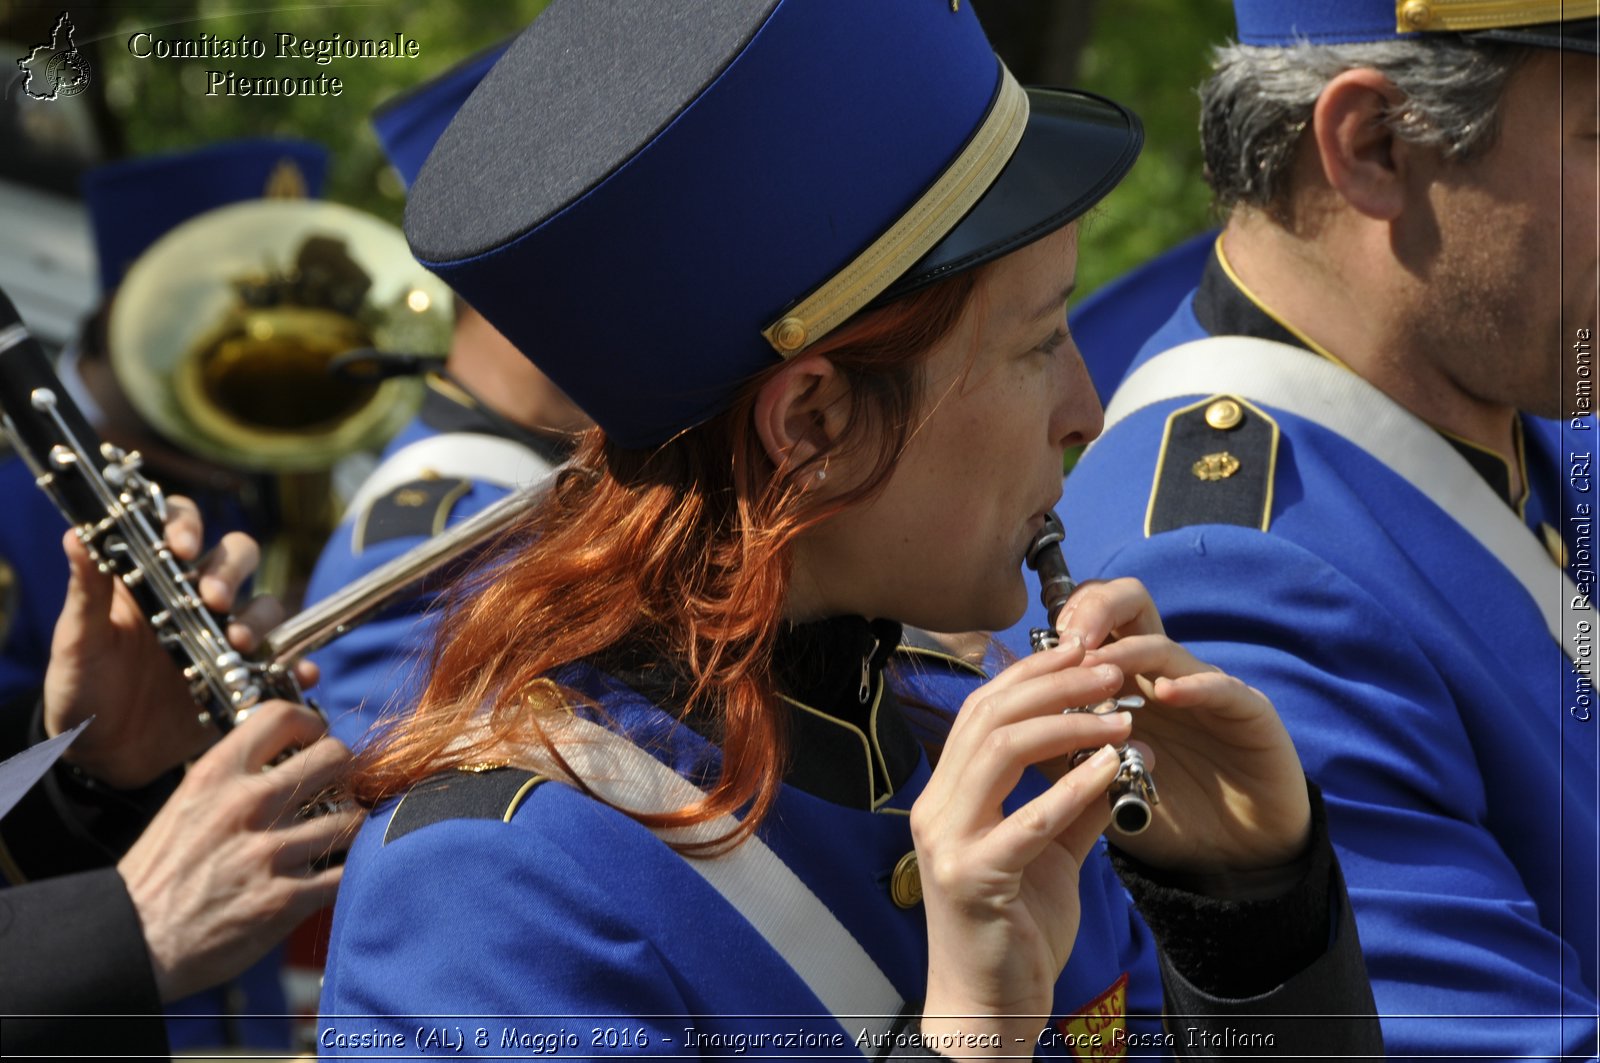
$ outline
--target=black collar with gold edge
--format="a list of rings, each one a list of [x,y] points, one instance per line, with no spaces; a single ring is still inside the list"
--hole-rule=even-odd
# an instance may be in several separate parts
[[[899,645],[901,628],[897,622],[849,616],[783,627],[774,650],[775,677],[782,701],[790,710],[790,762],[784,782],[811,795],[845,807],[872,811],[891,798],[919,763],[922,748],[904,717],[882,670]],[[618,645],[590,662],[682,719],[692,730],[714,743],[721,742],[713,722],[693,713],[683,716],[687,679],[646,652]]]
[[[1279,319],[1230,275],[1218,253],[1214,251],[1208,260],[1194,300],[1194,312],[1202,328],[1212,336],[1244,336],[1269,340],[1302,348],[1324,357],[1331,357]],[[1521,498],[1512,497],[1510,467],[1505,459],[1491,451],[1442,431],[1441,435],[1512,509],[1521,513],[1526,501],[1526,490]],[[1519,456],[1522,448],[1521,423],[1518,418],[1515,429]]]

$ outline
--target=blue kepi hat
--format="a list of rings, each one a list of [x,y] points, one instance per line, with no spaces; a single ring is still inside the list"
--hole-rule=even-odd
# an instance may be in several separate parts
[[[461,106],[509,46],[510,41],[502,41],[478,52],[433,78],[384,102],[374,111],[371,122],[384,153],[409,189],[414,182],[432,148]]]
[[[414,253],[534,361],[623,447],[651,447],[725,409],[743,381],[806,349],[861,309],[1004,255],[1072,221],[1108,192],[1132,164],[1142,140],[1138,121],[1119,105],[1079,91],[1022,89],[995,56],[969,6],[956,0],[708,0],[687,7],[628,0],[557,0],[512,46],[459,111],[410,189],[405,228]]]
[[[1600,52],[1600,0],[1234,0],[1239,43],[1255,46],[1291,46],[1298,43],[1333,44],[1412,39],[1445,33],[1506,42],[1595,53]]]

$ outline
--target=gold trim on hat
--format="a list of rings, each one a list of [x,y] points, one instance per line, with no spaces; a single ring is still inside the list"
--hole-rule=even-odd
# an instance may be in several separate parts
[[[1600,0],[1396,0],[1396,32],[1403,33],[1430,31],[1464,31],[1527,26],[1570,20],[1600,17]]]
[[[1002,63],[1000,85],[994,105],[965,148],[915,204],[851,262],[761,333],[779,354],[786,359],[800,353],[840,325],[889,286],[951,230],[989,188],[1020,142],[1030,112],[1026,93]]]

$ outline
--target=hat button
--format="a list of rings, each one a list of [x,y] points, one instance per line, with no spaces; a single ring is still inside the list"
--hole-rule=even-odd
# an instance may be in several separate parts
[[[917,855],[914,850],[904,855],[897,863],[891,875],[890,892],[892,901],[901,909],[910,909],[920,903],[923,896]]]
[[[1401,8],[1401,18],[1406,24],[1415,29],[1424,29],[1432,22],[1433,14],[1430,4],[1427,0],[1408,0]]]
[[[1219,399],[1208,406],[1205,413],[1206,423],[1214,429],[1225,431],[1238,426],[1243,418],[1243,412],[1239,403],[1230,399]]]
[[[794,353],[805,345],[807,332],[804,322],[792,315],[779,322],[773,333],[774,340],[779,350],[785,353]]]

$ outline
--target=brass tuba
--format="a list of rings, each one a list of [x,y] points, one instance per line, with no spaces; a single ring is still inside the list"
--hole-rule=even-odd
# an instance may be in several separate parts
[[[221,465],[276,475],[277,538],[267,543],[258,583],[293,602],[337,516],[329,470],[344,456],[380,445],[414,414],[422,394],[416,376],[386,378],[336,371],[335,360],[360,350],[440,358],[449,350],[453,298],[448,288],[417,264],[399,230],[371,215],[324,200],[262,199],[221,207],[193,218],[161,238],[134,263],[117,292],[107,328],[112,365],[121,388],[140,415],[171,442]]]

